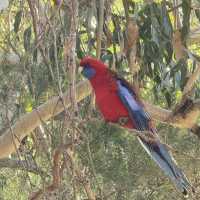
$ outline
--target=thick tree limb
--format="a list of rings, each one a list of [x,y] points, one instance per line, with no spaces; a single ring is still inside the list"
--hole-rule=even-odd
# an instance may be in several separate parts
[[[35,109],[30,113],[28,113],[23,116],[8,130],[0,136],[0,158],[6,157],[10,154],[16,151],[15,146],[19,147],[20,142],[25,136],[29,134],[44,121],[48,120],[52,117],[58,114],[64,110],[64,107],[68,109],[71,105],[70,92],[68,91],[62,95],[63,103],[60,97],[54,97],[48,101],[44,104]],[[187,111],[187,113],[177,115],[172,117],[172,111],[167,110],[150,104],[150,103],[145,102],[146,110],[151,114],[152,118],[161,122],[169,123],[175,126],[182,128],[192,128],[195,124],[198,117],[200,113],[200,100],[197,100]],[[76,88],[77,92],[77,97],[76,101],[79,102],[90,94],[92,90],[90,85],[88,81],[83,81],[78,83]]]
[[[190,129],[195,126],[196,123],[198,118],[200,115],[200,101],[199,99],[192,102],[191,103],[191,104],[182,111],[184,112],[176,112],[178,113],[173,112],[167,121],[169,123],[173,125],[174,126],[181,128],[190,128]]]
[[[190,99],[191,93],[192,93],[196,82],[199,78],[200,74],[200,64],[198,61],[195,71],[190,75],[189,79],[188,79],[183,91],[183,95],[181,100],[180,102],[175,108],[169,120],[170,121],[174,123],[176,123],[176,121],[178,121],[178,125],[181,125],[181,127],[189,127],[193,130],[194,130],[193,126],[194,127],[198,126],[195,122],[197,121],[196,120],[200,114],[200,100],[197,100],[193,102],[194,101]],[[198,132],[199,129],[195,129],[196,130],[192,132],[195,134],[199,136],[200,136]],[[181,124],[180,122],[181,120]]]
[[[25,136],[29,134],[44,121],[48,120],[53,116],[58,114],[64,110],[64,106],[67,108],[71,106],[71,102],[70,93],[68,90],[63,96],[63,103],[60,97],[54,97],[48,101],[44,104],[35,109],[30,113],[28,113],[23,116],[8,130],[3,134],[0,137],[0,158],[6,157],[10,154],[16,151],[15,146],[19,147],[20,142]],[[90,94],[91,90],[90,86],[88,82],[80,82],[77,86],[77,102],[81,101],[83,99]]]

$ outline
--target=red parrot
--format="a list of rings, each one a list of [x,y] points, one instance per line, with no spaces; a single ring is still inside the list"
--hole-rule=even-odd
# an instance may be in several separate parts
[[[164,172],[171,180],[175,185],[178,190],[183,193],[184,196],[187,196],[189,191],[195,191],[191,185],[182,171],[177,165],[174,159],[170,154],[165,144],[161,143],[158,137],[156,130],[151,122],[151,119],[148,113],[145,111],[144,106],[140,100],[135,90],[130,86],[128,82],[121,78],[115,73],[107,68],[107,66],[102,62],[96,59],[90,57],[86,57],[81,60],[80,64],[83,68],[82,74],[89,80],[92,86],[95,93],[96,99],[96,103],[102,114],[104,118],[107,122],[117,123],[122,126],[131,129],[135,129],[141,132],[137,137],[140,142],[146,151]],[[149,140],[143,135],[149,133],[149,138],[155,138]],[[145,130],[148,133],[144,133]]]

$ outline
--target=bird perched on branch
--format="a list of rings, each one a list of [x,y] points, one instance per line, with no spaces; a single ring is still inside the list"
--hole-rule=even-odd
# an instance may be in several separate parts
[[[171,180],[175,185],[178,190],[183,193],[184,196],[187,196],[189,191],[195,191],[191,185],[182,171],[177,165],[174,159],[170,154],[165,144],[161,143],[157,134],[157,132],[151,121],[149,114],[145,110],[144,106],[140,100],[138,95],[136,91],[130,86],[128,82],[121,78],[115,73],[107,68],[107,66],[102,62],[96,59],[90,57],[86,57],[81,60],[80,64],[83,68],[82,74],[89,80],[92,86],[95,93],[97,105],[102,114],[104,118],[107,122],[117,123],[122,126],[126,128],[139,130],[140,132],[137,137],[139,141],[142,145],[146,151],[164,172]]]

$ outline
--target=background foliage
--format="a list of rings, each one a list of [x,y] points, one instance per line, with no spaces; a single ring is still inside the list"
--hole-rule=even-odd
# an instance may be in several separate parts
[[[88,55],[98,56],[97,42],[100,37],[101,44],[101,59],[120,74],[140,87],[142,98],[152,103],[168,109],[173,109],[181,99],[186,81],[190,75],[196,68],[199,57],[199,42],[197,37],[193,39],[193,32],[199,30],[200,10],[200,2],[193,0],[166,0],[160,1],[126,0],[104,0],[103,31],[100,36],[98,32],[102,2],[95,0],[90,1],[84,0],[75,1],[78,6],[78,18],[73,21],[73,13],[76,9],[71,7],[71,0],[38,1],[26,0],[10,0],[7,9],[0,11],[0,112],[0,123],[2,131],[8,128],[25,113],[30,112],[36,107],[44,103],[51,97],[55,95],[62,95],[62,92],[69,88],[71,82],[84,79],[78,71],[78,62],[83,56]],[[118,128],[105,124],[97,110],[91,106],[91,96],[77,105],[47,122],[43,122],[30,136],[25,138],[18,153],[10,158],[25,164],[20,168],[18,164],[14,168],[9,165],[2,167],[0,174],[0,199],[27,199],[41,189],[43,196],[39,199],[66,199],[83,200],[90,199],[86,187],[99,199],[119,200],[166,199],[182,199],[173,186],[143,150],[134,135]],[[163,140],[177,150],[174,154],[180,166],[182,167],[196,189],[196,194],[190,198],[198,199],[200,194],[199,184],[200,174],[199,142],[196,136],[190,134],[190,130],[178,129],[165,124],[157,124],[159,132]],[[61,160],[62,164],[61,181],[51,190],[45,191],[46,187],[52,182],[55,151],[62,145],[70,141],[72,144],[70,150],[67,149]],[[70,56],[76,58],[77,67],[74,78],[71,69]],[[198,82],[191,98],[196,99],[200,96],[200,87]],[[73,30],[73,23],[76,23],[76,36]],[[8,57],[16,63],[8,62]],[[73,32],[76,40],[73,44]],[[72,48],[75,43],[75,54]],[[72,49],[71,55],[68,50]]]

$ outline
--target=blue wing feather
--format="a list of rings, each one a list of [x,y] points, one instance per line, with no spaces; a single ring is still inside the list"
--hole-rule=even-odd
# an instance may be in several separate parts
[[[137,129],[142,131],[147,130],[149,130],[149,122],[150,118],[148,114],[144,111],[143,107],[138,103],[134,97],[135,95],[135,93],[131,91],[125,86],[124,86],[122,81],[121,80],[117,80],[118,87],[119,89],[118,94],[120,98],[128,110],[129,112],[129,114],[134,122]]]
[[[181,169],[179,169],[175,161],[164,144],[160,142],[158,138],[156,138],[156,140],[152,142],[144,140],[142,137],[138,137],[139,140],[142,145],[147,152],[152,158],[159,166],[164,172],[165,174],[169,176],[179,190],[185,195],[187,195],[188,190],[193,189],[189,182],[184,174]],[[149,125],[150,118],[148,114],[144,110],[142,106],[138,101],[137,103],[136,95],[133,90],[130,89],[121,79],[117,79],[118,89],[118,94],[121,100],[127,109],[132,120],[137,129],[141,131],[147,130],[151,131],[155,133],[154,129],[152,129]]]

